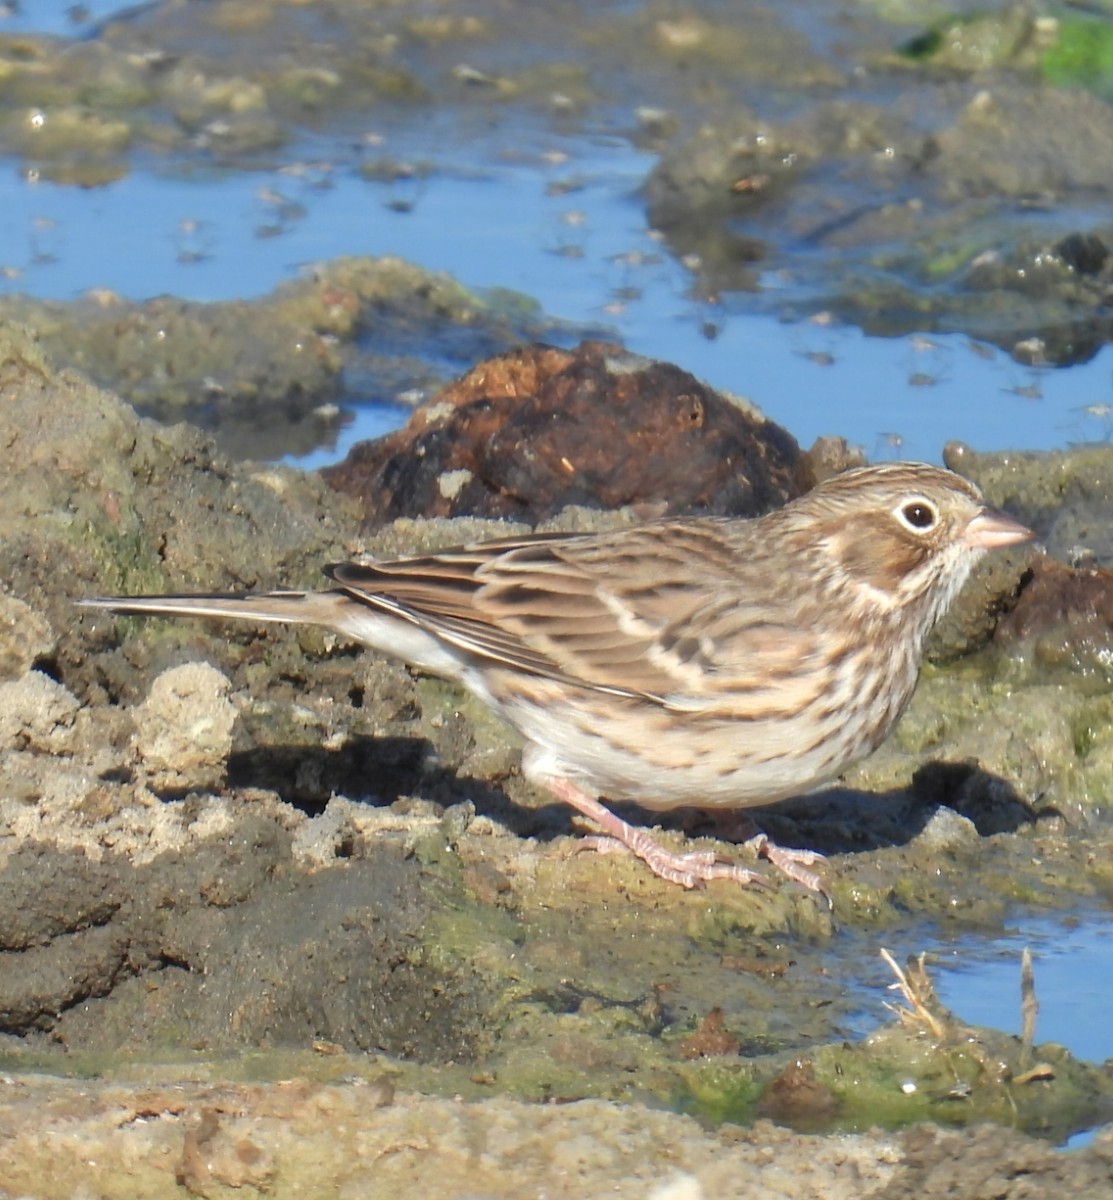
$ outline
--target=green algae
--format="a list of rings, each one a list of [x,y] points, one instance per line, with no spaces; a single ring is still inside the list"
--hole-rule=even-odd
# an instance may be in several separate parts
[[[1042,73],[1047,82],[1057,87],[1081,87],[1107,99],[1113,96],[1113,31],[1107,21],[1064,15],[1060,18],[1058,32],[1054,44],[1045,51],[1041,58]]]

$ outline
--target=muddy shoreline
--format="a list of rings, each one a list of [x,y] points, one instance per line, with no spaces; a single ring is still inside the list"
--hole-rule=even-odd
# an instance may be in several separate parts
[[[579,826],[523,783],[512,738],[480,705],[450,686],[317,633],[113,619],[74,606],[93,594],[317,586],[323,561],[430,548],[532,527],[590,528],[651,516],[660,494],[604,498],[628,509],[601,514],[557,480],[543,513],[527,513],[482,455],[464,460],[447,401],[379,468],[393,481],[433,446],[445,459],[420,481],[435,509],[399,502],[381,518],[319,477],[260,461],[327,442],[349,403],[434,393],[458,371],[478,369],[452,402],[516,374],[490,357],[539,339],[569,347],[590,331],[561,327],[519,296],[484,297],[397,259],[344,258],[314,265],[269,296],[219,305],[93,293],[72,304],[5,295],[0,320],[0,1196],[413,1196],[748,1196],[1006,1199],[1113,1192],[1113,1073],[1040,1041],[971,1026],[931,995],[931,969],[902,1000],[879,950],[955,931],[990,942],[1020,913],[1106,922],[1113,893],[1113,585],[1113,451],[1107,443],[1033,456],[947,448],[945,460],[1038,530],[1046,550],[998,556],[935,637],[916,697],[890,741],[831,790],[764,815],[775,840],[824,851],[833,910],[793,885],[686,893],[646,876],[636,863],[578,853]],[[367,203],[403,218],[427,182],[517,152],[556,194],[576,196],[579,167],[546,157],[546,135],[618,138],[658,156],[639,193],[658,252],[679,259],[713,338],[723,309],[849,323],[874,333],[961,331],[1033,370],[1087,361],[1111,338],[1113,91],[1099,69],[1105,33],[1085,14],[1044,15],[1018,5],[939,18],[871,5],[524,6],[483,0],[467,12],[352,0],[295,4],[228,0],[211,5],[146,4],[73,40],[0,36],[0,148],[26,181],[98,189],[159,162],[200,174],[281,170],[288,193],[259,196],[254,237],[282,237],[337,179],[367,187]],[[775,470],[739,478],[730,503],[771,502],[839,464],[777,432]],[[714,411],[739,421],[739,400],[688,387],[671,364],[648,364],[646,395],[672,381],[684,399],[664,414],[688,434]],[[589,408],[637,372],[597,351]],[[749,852],[678,816],[662,832],[741,857]],[[49,259],[57,232],[44,222],[27,239],[28,278]],[[206,233],[182,221],[174,233],[180,260],[206,255]],[[485,487],[497,496],[483,518],[451,515]],[[1082,1150],[1055,1148],[1096,1126]],[[567,446],[541,442],[558,466]]]
[[[252,1185],[291,1196],[319,1114],[338,1105],[367,1139],[395,1120],[432,1122],[406,1186],[448,1169],[434,1129],[451,1097],[467,1098],[465,1125],[492,1103],[524,1132],[543,1113],[548,1137],[593,1097],[632,1113],[674,1108],[710,1125],[681,1124],[694,1179],[709,1188],[724,1139],[763,1116],[797,1128],[858,1132],[860,1153],[890,1159],[876,1181],[893,1196],[958,1134],[920,1133],[920,1167],[875,1125],[1008,1123],[1057,1140],[1113,1111],[1113,1077],[1054,1048],[967,1027],[959,1014],[912,1015],[848,1040],[866,980],[879,998],[890,981],[876,955],[894,932],[958,921],[991,934],[1014,910],[1102,905],[1112,891],[1107,825],[1085,804],[1107,759],[1098,725],[1082,747],[1074,734],[1104,701],[1082,674],[1073,692],[1064,681],[1038,759],[1016,721],[1049,686],[1038,656],[1049,640],[1100,661],[1099,626],[1046,629],[957,658],[942,650],[895,738],[831,792],[770,811],[767,828],[779,840],[825,850],[834,912],[794,885],[686,893],[647,876],[636,863],[578,853],[568,813],[542,801],[519,778],[514,744],[484,710],[448,685],[310,632],[297,634],[81,616],[72,601],[97,591],[311,583],[316,563],[342,554],[457,542],[500,526],[472,520],[401,520],[366,538],[356,506],[309,475],[218,459],[200,432],[156,426],[75,374],[57,371],[28,334],[10,330],[3,350],[9,397],[2,430],[17,465],[0,491],[5,524],[4,732],[0,750],[0,1008],[12,1169],[42,1167],[22,1121],[52,1111],[74,1157],[100,1164],[89,1180],[136,1179],[132,1155],[154,1163],[166,1188]],[[577,1168],[563,1195],[611,1180],[644,1180],[623,1149]],[[1003,473],[1019,510],[1065,462],[1031,457]],[[1108,1165],[1101,1141],[1045,1167],[1086,1177]],[[814,1170],[810,1137],[777,1132],[777,1159]],[[367,1114],[359,1096],[386,1081],[402,1100]],[[293,1088],[300,1097],[296,1122],[274,1118]],[[496,1178],[505,1165],[478,1155],[477,1178]],[[997,581],[973,581],[976,614]],[[522,1168],[528,1180],[558,1169],[547,1159]],[[969,461],[994,489],[994,463]]]

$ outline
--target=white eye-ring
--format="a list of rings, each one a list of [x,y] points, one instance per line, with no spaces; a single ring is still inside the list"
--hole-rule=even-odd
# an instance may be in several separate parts
[[[907,499],[901,503],[895,511],[896,517],[906,528],[915,533],[923,533],[934,527],[938,521],[938,513],[936,507],[928,500],[922,496]]]

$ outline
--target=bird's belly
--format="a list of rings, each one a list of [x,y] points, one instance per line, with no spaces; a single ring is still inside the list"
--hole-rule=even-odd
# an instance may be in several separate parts
[[[596,794],[612,799],[630,799],[650,809],[664,810],[684,806],[715,808],[758,806],[800,794],[833,778],[854,760],[871,751],[880,739],[862,731],[854,713],[805,714],[768,720],[676,712],[647,701],[607,696],[605,705],[591,691],[573,695],[554,685],[552,693],[501,697],[498,707],[527,740],[526,772],[539,783],[552,776],[567,776]]]

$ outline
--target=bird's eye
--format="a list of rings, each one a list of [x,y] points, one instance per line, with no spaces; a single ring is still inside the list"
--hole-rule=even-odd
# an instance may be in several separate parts
[[[901,518],[907,525],[917,530],[927,530],[936,523],[936,513],[931,505],[923,501],[913,501],[903,506],[900,511]]]

